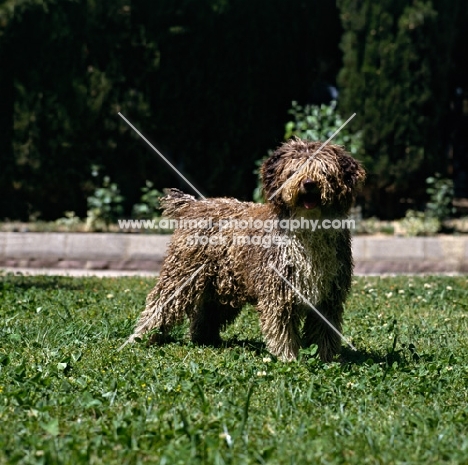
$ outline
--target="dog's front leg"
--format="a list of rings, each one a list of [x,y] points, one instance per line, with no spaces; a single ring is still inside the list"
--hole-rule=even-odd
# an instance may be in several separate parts
[[[318,304],[318,309],[323,318],[321,318],[318,314],[311,310],[306,317],[304,328],[304,339],[307,346],[314,344],[318,344],[318,350],[321,360],[325,362],[331,362],[336,354],[340,354],[341,344],[341,329],[342,323],[343,305],[333,301]]]
[[[299,319],[289,311],[274,309],[266,307],[262,308],[261,304],[259,304],[260,320],[261,329],[265,340],[268,351],[279,358],[284,361],[291,361],[297,358],[301,343],[299,331]]]

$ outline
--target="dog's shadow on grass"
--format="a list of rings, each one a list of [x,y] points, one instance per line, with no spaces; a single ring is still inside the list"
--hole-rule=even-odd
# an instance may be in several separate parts
[[[203,347],[210,347],[220,349],[245,349],[255,353],[257,355],[265,354],[268,353],[264,342],[253,339],[239,339],[235,337],[231,337],[227,339],[223,339],[216,343],[210,343],[204,344],[192,343],[179,335],[169,334],[162,336],[157,333],[150,335],[146,342],[146,347],[158,346],[168,344],[192,344]]]
[[[400,365],[404,365],[411,363],[418,362],[421,357],[410,349],[406,348],[385,353],[369,350],[363,350],[361,349],[353,350],[347,347],[343,347],[341,353],[336,360],[343,365],[368,365],[381,364],[389,366],[396,362]],[[219,343],[202,345],[208,347],[213,347],[219,349],[244,349],[253,353],[257,356],[264,356],[269,353],[264,342],[257,339],[240,339],[236,337],[229,337],[220,341]],[[166,335],[163,344],[178,343],[183,343],[180,337],[172,335]],[[150,337],[146,344],[147,346],[160,345],[162,341],[156,342],[156,339]],[[318,355],[313,355],[312,358],[318,358]],[[300,355],[299,359],[303,358]]]
[[[350,364],[353,365],[378,364],[383,364],[390,365],[396,362],[400,364],[408,362],[408,357],[400,351],[395,351],[384,354],[369,350],[352,350],[344,346],[338,360],[344,365]],[[217,347],[222,348],[240,348],[248,350],[252,352],[257,356],[268,354],[265,343],[263,341],[252,339],[239,339],[235,337],[230,337],[230,338],[221,342]],[[417,360],[418,358],[416,354],[413,354],[413,360]],[[318,355],[312,356],[318,358]]]
[[[353,350],[345,346],[342,350],[340,359],[342,363],[349,364],[363,365],[370,362],[375,363],[381,363],[387,361],[387,357],[381,354],[374,351],[363,350],[357,349],[358,350]]]
[[[343,364],[361,365],[368,364],[385,364],[390,365],[396,362],[400,364],[408,362],[408,356],[400,350],[391,352],[384,354],[369,350],[353,350],[344,346],[338,360]],[[231,337],[228,339],[223,341],[217,347],[228,348],[243,348],[253,352],[258,356],[268,354],[265,343],[261,341],[253,339],[239,339],[235,337]],[[409,355],[415,362],[420,358],[414,353]]]
[[[400,365],[409,363],[410,358],[413,362],[417,362],[420,358],[418,354],[410,349],[406,351],[401,350],[391,351],[385,354],[370,350],[352,350],[345,346],[342,350],[340,358],[341,363],[346,364],[358,365],[373,364],[381,364],[392,365],[395,361]]]
[[[230,337],[229,339],[223,340],[219,345],[219,347],[232,349],[235,348],[244,348],[255,353],[257,355],[265,354],[267,352],[265,342],[253,339],[239,339],[235,337]]]

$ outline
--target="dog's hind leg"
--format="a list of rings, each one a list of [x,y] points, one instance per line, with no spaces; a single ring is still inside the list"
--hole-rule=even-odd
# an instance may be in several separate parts
[[[184,312],[177,303],[169,302],[167,298],[163,298],[158,291],[159,285],[148,296],[145,309],[140,316],[135,328],[134,333],[131,337],[132,341],[136,337],[140,337],[144,334],[155,329],[159,330],[152,335],[149,341],[151,343],[162,343],[166,339],[169,331],[175,326],[184,322]]]
[[[201,303],[193,312],[190,316],[190,334],[192,342],[204,345],[219,345],[221,341],[220,334],[220,330],[235,319],[240,312],[240,310],[229,305],[220,303],[207,297]]]
[[[191,309],[198,304],[197,291],[201,284],[198,275],[192,282],[178,270],[172,269],[163,271],[157,284],[149,294],[146,300],[146,307],[140,316],[133,334],[130,339],[129,342],[156,328],[158,332],[154,333],[149,342],[152,343],[164,342],[170,330],[175,326],[182,324],[186,316],[190,313]]]

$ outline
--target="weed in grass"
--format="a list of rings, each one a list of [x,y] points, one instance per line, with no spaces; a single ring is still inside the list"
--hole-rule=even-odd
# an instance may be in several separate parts
[[[186,340],[183,331],[173,333],[173,343],[149,348],[143,343],[116,350],[129,335],[153,283],[143,278],[85,279],[8,276],[0,278],[0,463],[46,464],[106,463],[227,464],[251,463],[286,464],[322,463],[337,464],[411,464],[468,463],[467,357],[468,281],[465,277],[433,277],[357,278],[345,314],[344,332],[358,349],[357,353],[343,346],[341,362],[323,364],[316,358],[316,346],[302,350],[298,362],[283,364],[266,352],[254,313],[246,307],[237,321],[223,333],[224,344],[217,348],[195,346]]]

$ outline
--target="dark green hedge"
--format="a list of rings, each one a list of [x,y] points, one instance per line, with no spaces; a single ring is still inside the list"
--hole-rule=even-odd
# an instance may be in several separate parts
[[[31,0],[27,2],[6,1],[0,7],[0,97],[1,107],[0,162],[0,217],[23,218],[37,214],[46,219],[53,219],[72,209],[82,216],[86,214],[86,198],[94,189],[89,168],[95,163],[119,185],[126,200],[127,213],[137,200],[146,179],[152,180],[157,188],[178,187],[191,191],[116,114],[121,110],[205,195],[224,195],[250,198],[255,185],[254,162],[282,140],[284,122],[292,100],[307,100],[312,84],[319,79],[333,79],[340,67],[339,43],[341,32],[338,13],[333,2],[225,0],[139,0],[131,2],[122,0],[71,1]]]
[[[341,45],[344,65],[338,80],[343,90],[340,97],[340,109],[345,112],[357,112],[357,124],[362,129],[364,150],[371,160],[368,166],[367,197],[370,213],[375,213],[384,219],[402,215],[408,206],[415,208],[424,197],[426,178],[437,172],[447,174],[453,130],[452,112],[454,91],[457,86],[468,86],[466,71],[466,60],[459,60],[458,46],[467,42],[466,24],[468,9],[466,0],[409,1],[405,0],[338,0],[344,32]]]

